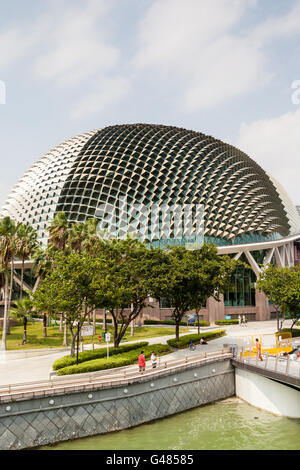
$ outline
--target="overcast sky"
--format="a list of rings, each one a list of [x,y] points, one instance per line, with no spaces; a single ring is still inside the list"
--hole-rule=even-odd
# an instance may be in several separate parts
[[[299,179],[300,175],[300,0],[25,0],[0,0],[0,148],[1,162],[0,185],[0,206],[4,201],[12,187],[33,162],[53,147],[66,139],[82,132],[122,123],[151,123],[173,125],[206,133],[236,146],[247,153],[284,186],[296,205],[300,203]]]

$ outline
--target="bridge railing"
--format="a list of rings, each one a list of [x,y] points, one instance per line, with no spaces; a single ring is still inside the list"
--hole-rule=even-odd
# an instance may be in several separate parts
[[[221,350],[208,352],[204,352],[200,354],[195,354],[178,359],[170,359],[161,357],[157,367],[153,369],[150,363],[142,375],[138,370],[138,365],[131,366],[82,374],[75,374],[67,376],[53,376],[48,380],[10,384],[6,385],[0,385],[0,402],[4,402],[52,395],[78,391],[86,391],[96,389],[129,384],[138,381],[143,381],[158,377],[162,375],[168,375],[175,372],[201,365],[222,359],[232,359],[232,354],[229,348],[224,348]]]
[[[300,378],[300,358],[297,358],[296,355],[289,355],[291,354],[283,355],[282,353],[278,354],[270,354],[267,352],[262,353],[262,361],[256,352],[254,353],[251,347],[247,348],[240,347],[235,351],[234,355],[235,360],[262,368],[270,371],[280,373],[292,377]]]

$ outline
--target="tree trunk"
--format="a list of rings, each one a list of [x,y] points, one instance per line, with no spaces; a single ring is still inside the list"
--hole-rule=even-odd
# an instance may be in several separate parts
[[[8,289],[8,277],[9,275],[8,264],[5,268],[5,275],[4,296],[4,311],[3,322],[2,337],[1,350],[5,351],[6,349],[6,342],[7,328],[8,308],[8,302],[9,298]]]
[[[105,308],[103,315],[103,329],[105,332],[106,334],[106,310]]]
[[[198,336],[200,334],[200,330],[199,317],[199,312],[200,311],[196,312],[197,320],[198,332]]]
[[[47,316],[45,313],[43,316],[43,337],[46,338],[47,336]]]
[[[10,326],[9,311],[11,307],[12,294],[13,288],[13,276],[14,264],[12,259],[11,264],[11,271],[10,282],[9,293],[8,308],[8,312],[6,330],[6,334],[9,335],[10,335]]]
[[[63,331],[63,314],[60,314],[60,318],[59,331],[60,332],[62,333]]]
[[[180,324],[180,320],[176,319],[175,321],[176,321],[175,329],[176,335],[176,340],[178,343],[179,339],[179,332]]]
[[[94,309],[93,312],[93,333],[95,336],[96,332],[96,309]]]
[[[76,335],[74,335],[73,330],[70,326],[69,329],[71,337],[71,349],[70,353],[71,357],[74,357],[75,355],[75,345]]]
[[[64,325],[64,335],[63,346],[66,347],[68,346],[67,329],[67,324],[65,320]]]
[[[135,336],[134,335],[134,321],[132,320],[130,324],[131,328],[131,337]],[[133,311],[133,306],[131,303],[131,316]]]
[[[22,345],[26,343],[27,341],[27,317],[24,316],[23,318],[24,332],[23,336]]]
[[[21,274],[21,278],[20,295],[20,300],[21,300],[23,296],[23,292],[24,276],[24,259],[22,256],[22,263]]]

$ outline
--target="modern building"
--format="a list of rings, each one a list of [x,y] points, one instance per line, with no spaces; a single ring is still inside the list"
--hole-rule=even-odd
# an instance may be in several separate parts
[[[297,209],[282,186],[247,155],[238,149],[219,140],[201,133],[171,126],[143,124],[128,124],[111,126],[74,137],[62,143],[37,160],[15,186],[0,212],[1,217],[8,215],[15,220],[32,225],[38,232],[40,242],[45,245],[47,241],[47,229],[56,214],[63,210],[70,222],[83,222],[90,217],[97,217],[102,228],[114,236],[123,236],[131,230],[150,243],[165,246],[171,243],[182,244],[205,242],[214,242],[220,253],[247,260],[252,269],[239,268],[235,275],[235,289],[225,294],[222,303],[210,299],[201,313],[203,318],[212,321],[231,315],[245,314],[248,319],[266,319],[272,317],[272,308],[265,297],[255,289],[255,283],[262,266],[272,261],[280,265],[293,265],[298,252],[296,239],[300,239],[300,219]],[[151,217],[135,207],[149,209],[161,207],[197,207],[196,212],[201,210],[202,222],[200,228],[191,212],[190,224],[182,230],[169,213],[156,212],[156,216]],[[171,310],[166,299],[160,304],[152,299],[153,308],[144,310],[145,316],[164,318],[170,316]],[[114,225],[110,217],[115,209]],[[125,225],[123,217],[125,213],[129,216]]]

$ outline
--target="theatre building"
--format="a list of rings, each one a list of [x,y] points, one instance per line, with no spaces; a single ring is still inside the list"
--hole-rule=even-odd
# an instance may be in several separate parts
[[[48,238],[47,229],[58,211],[64,211],[70,223],[81,222],[94,217],[99,218],[99,224],[104,223],[100,209],[127,211],[130,232],[138,231],[142,239],[157,246],[165,247],[171,244],[187,245],[197,247],[202,242],[215,243],[220,255],[226,254],[245,261],[251,268],[238,267],[234,275],[234,287],[223,295],[220,303],[210,298],[201,312],[201,317],[212,322],[228,315],[235,316],[243,313],[248,320],[264,320],[273,318],[275,311],[264,295],[256,290],[256,280],[262,268],[271,262],[281,266],[300,264],[300,219],[297,209],[280,183],[262,169],[252,158],[240,150],[213,137],[198,132],[170,126],[146,124],[126,124],[112,126],[78,135],[60,144],[38,159],[15,185],[0,211],[0,217],[9,216],[17,222],[27,223],[37,230],[40,243],[45,246]],[[133,207],[153,208],[153,207],[201,207],[203,224],[200,231],[192,224],[188,233],[177,233],[174,226],[166,230],[164,216],[145,221],[143,210],[137,211]],[[172,311],[167,299],[148,299],[153,308],[145,308],[143,318],[162,319],[169,318]],[[32,288],[35,281],[30,270],[32,263],[26,262],[27,272],[24,279]],[[118,236],[125,236],[128,228],[120,224],[114,230]],[[15,283],[18,284],[18,265],[16,264]],[[151,239],[147,239],[148,228],[152,229]]]

